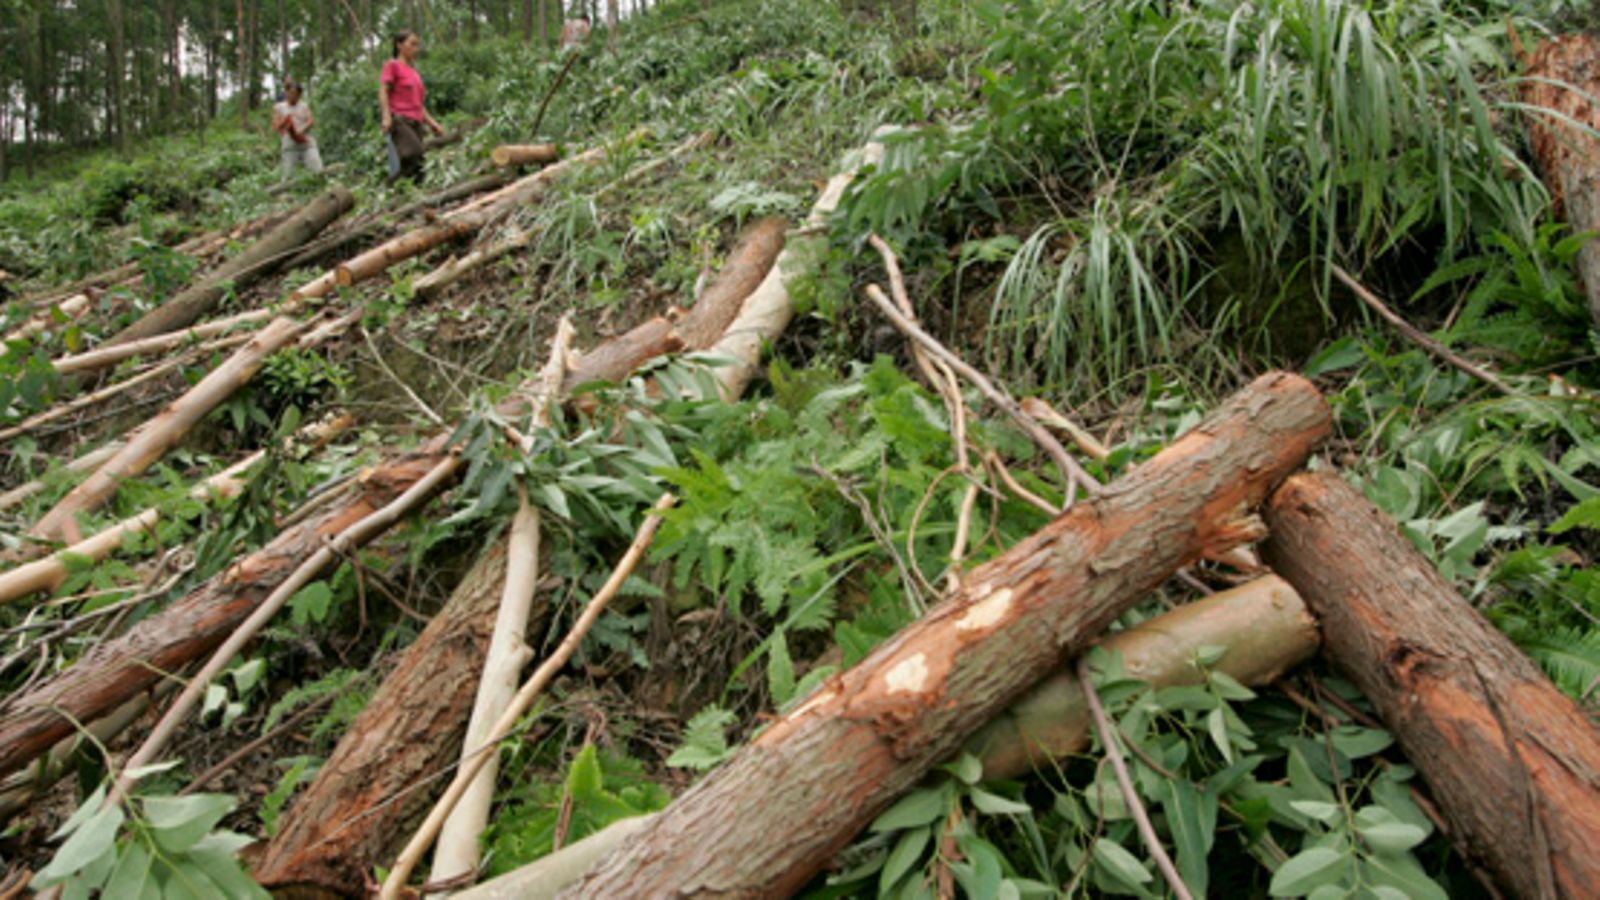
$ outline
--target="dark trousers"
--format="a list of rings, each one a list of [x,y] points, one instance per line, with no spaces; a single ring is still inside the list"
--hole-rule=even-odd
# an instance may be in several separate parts
[[[415,181],[422,173],[424,159],[423,124],[408,117],[396,115],[392,119],[391,137],[400,162],[400,176]]]

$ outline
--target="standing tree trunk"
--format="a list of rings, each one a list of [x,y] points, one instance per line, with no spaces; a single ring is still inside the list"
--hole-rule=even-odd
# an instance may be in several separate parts
[[[278,78],[280,84],[291,76],[291,70],[289,50],[289,30],[285,0],[277,0],[277,23],[279,42],[279,65]]]
[[[1333,473],[1297,475],[1276,492],[1266,512],[1272,539],[1264,546],[1267,561],[1296,588],[1321,620],[1326,656],[1362,690],[1426,781],[1454,835],[1469,857],[1488,866],[1516,897],[1592,898],[1600,879],[1600,735],[1571,698],[1561,693],[1527,657],[1444,581],[1387,517]]]
[[[180,50],[179,20],[175,7],[176,0],[162,0],[162,10],[165,50],[168,66],[168,104],[165,118],[169,126],[177,122],[181,114],[182,70]]]
[[[720,768],[691,788],[626,845],[611,854],[563,896],[632,898],[668,889],[679,895],[772,896],[793,893],[931,767],[957,753],[967,738],[1060,664],[1085,650],[1114,619],[1182,566],[1258,537],[1263,529],[1249,511],[1332,430],[1328,408],[1314,387],[1298,376],[1276,372],[1259,378],[1188,433],[1091,501],[1084,501],[1010,550],[967,574],[963,588],[774,723]]]
[[[616,54],[616,33],[619,19],[618,0],[606,0],[607,43],[608,53]]]
[[[237,49],[237,85],[236,90],[239,107],[239,119],[241,129],[249,131],[249,102],[248,93],[245,86],[248,73],[248,54],[244,0],[235,0],[236,25],[235,34]]]
[[[125,32],[122,0],[106,0],[107,15],[111,33],[108,45],[109,55],[108,81],[112,118],[107,125],[113,129],[118,150],[125,154],[128,149],[124,91]]]

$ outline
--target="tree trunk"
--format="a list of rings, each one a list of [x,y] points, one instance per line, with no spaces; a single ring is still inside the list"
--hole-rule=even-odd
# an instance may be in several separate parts
[[[617,49],[616,40],[616,35],[619,19],[618,0],[606,0],[607,46],[608,52],[614,55]]]
[[[285,0],[277,0],[277,24],[279,43],[279,70],[278,75],[280,84],[291,76],[291,68],[289,48],[289,28]]]
[[[1573,33],[1545,41],[1524,62],[1525,74],[1518,87],[1523,102],[1552,114],[1529,114],[1530,145],[1558,215],[1564,214],[1574,233],[1600,229],[1600,143],[1586,129],[1600,128],[1600,107],[1591,99],[1600,95],[1600,70],[1593,62],[1600,57],[1600,42],[1590,33]],[[1576,260],[1594,322],[1600,326],[1600,242],[1584,241]]]
[[[961,590],[776,721],[720,768],[691,788],[627,845],[611,854],[564,896],[630,897],[668,890],[680,895],[766,896],[793,893],[932,766],[952,756],[970,735],[1067,658],[1082,653],[1109,623],[1182,566],[1260,536],[1261,524],[1248,512],[1332,430],[1328,408],[1314,387],[1298,376],[1276,372],[1259,378],[1161,453],[1000,556],[968,573]]]
[[[272,271],[278,264],[353,206],[354,196],[344,186],[336,186],[314,200],[241,253],[227,261],[190,287],[151,311],[109,339],[108,346],[183,329],[211,311],[224,297],[229,287],[240,290]]]
[[[1385,516],[1333,473],[1295,476],[1276,493],[1266,511],[1272,537],[1265,547],[1266,559],[1300,591],[1308,606],[1321,618],[1326,656],[1361,689],[1426,781],[1454,835],[1473,861],[1484,863],[1517,897],[1594,897],[1600,871],[1600,731],[1510,641],[1452,589]]]
[[[648,360],[673,352],[708,350],[717,342],[740,311],[745,299],[752,294],[771,270],[783,246],[786,224],[782,219],[770,218],[753,224],[730,256],[720,275],[689,312],[674,321],[668,317],[655,316],[591,352],[579,356],[567,375],[566,390],[570,391],[587,382],[602,381],[619,381]]]
[[[162,7],[165,47],[169,71],[167,119],[169,126],[176,124],[181,113],[182,103],[182,65],[180,53],[180,23],[175,7],[176,0],[163,0]]]
[[[503,168],[507,167],[546,164],[555,160],[558,156],[556,145],[549,143],[525,145],[503,145],[495,147],[491,152],[491,159],[494,165]]]
[[[386,863],[394,844],[404,839],[427,809],[428,792],[404,792],[425,777],[445,769],[458,757],[494,623],[505,570],[508,540],[503,534],[479,559],[445,606],[401,659],[302,796],[281,818],[282,827],[255,870],[256,878],[273,889],[312,886],[333,894],[356,895],[373,864]],[[728,275],[749,282],[747,272]],[[381,807],[390,810],[383,815],[370,815]]]
[[[237,48],[237,96],[241,129],[249,131],[249,100],[246,86],[248,74],[248,41],[244,0],[235,0],[235,11],[236,17],[235,36]]]
[[[1292,587],[1276,576],[1268,576],[1186,605],[1105,639],[1100,645],[1121,655],[1128,675],[1157,687],[1202,683],[1205,674],[1194,662],[1201,648],[1222,647],[1227,651],[1215,668],[1250,686],[1265,686],[1316,653],[1320,641],[1316,625]],[[982,761],[985,779],[1019,778],[1088,747],[1091,724],[1084,694],[1070,664],[1032,689],[968,741],[964,749]],[[490,882],[455,895],[456,900],[548,900],[581,877],[598,861],[631,838],[654,819],[653,815],[626,819]]]
[[[304,329],[304,324],[281,317],[267,326],[243,347],[131,436],[126,446],[53,507],[28,533],[33,537],[48,540],[64,539],[74,543],[81,539],[75,518],[77,514],[95,510],[114,494],[122,481],[137,476],[159,459],[187,433],[190,428],[252,377],[272,354],[298,337]]]
[[[108,83],[110,91],[110,106],[114,117],[109,124],[113,129],[119,152],[126,153],[128,149],[127,128],[125,117],[125,101],[123,89],[125,50],[125,30],[122,0],[107,0],[106,5],[110,30]]]
[[[352,501],[291,528],[161,612],[140,621],[120,637],[100,643],[64,671],[21,696],[10,698],[0,707],[0,776],[15,771],[75,731],[75,724],[93,721],[220,645],[253,610],[307,557],[344,529],[392,501],[434,467],[444,454],[424,452],[378,468],[361,480],[361,491]]]

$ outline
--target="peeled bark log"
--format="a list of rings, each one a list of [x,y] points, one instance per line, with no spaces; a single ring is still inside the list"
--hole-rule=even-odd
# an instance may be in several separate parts
[[[1543,42],[1525,62],[1525,74],[1518,87],[1522,102],[1539,110],[1529,114],[1530,147],[1554,202],[1556,215],[1564,215],[1575,234],[1600,229],[1600,141],[1581,129],[1600,129],[1600,107],[1591,99],[1600,96],[1600,42],[1590,33],[1572,33]],[[1577,254],[1577,268],[1586,291],[1593,321],[1600,326],[1600,244],[1588,239]]]
[[[1182,566],[1260,536],[1260,523],[1248,512],[1332,429],[1328,409],[1313,386],[1298,376],[1278,373],[1259,378],[1182,438],[1095,498],[1083,502],[1001,556],[969,572],[960,591],[766,729],[729,762],[690,789],[629,844],[610,855],[562,896],[629,897],[669,891],[676,895],[777,895],[795,892],[860,830],[934,765],[950,757],[970,735],[1068,657],[1080,653],[1111,621]]]
[[[343,288],[373,277],[401,261],[420,255],[440,245],[467,235],[475,231],[479,223],[463,219],[432,222],[363,253],[336,266],[336,283]]]
[[[434,467],[444,455],[423,453],[384,466],[367,476],[353,500],[290,529],[156,615],[140,621],[124,635],[96,646],[70,667],[39,686],[0,705],[0,776],[16,770],[74,731],[74,722],[89,722],[119,706],[159,680],[218,647],[302,560],[323,546],[324,541],[393,500]]]
[[[26,563],[0,573],[0,603],[7,603],[36,592],[53,590],[66,580],[70,572],[68,557],[99,562],[121,547],[127,536],[152,530],[162,517],[163,509],[157,505],[143,511],[47,557]],[[206,480],[190,492],[191,498],[204,501],[216,496],[222,498],[237,496],[244,486],[240,476],[261,458],[262,452],[258,451]]]
[[[182,329],[204,316],[221,301],[229,285],[241,289],[271,271],[287,257],[353,206],[355,198],[346,187],[335,186],[268,233],[244,251],[224,263],[197,283],[151,311],[109,339],[108,344],[113,345]]]
[[[1272,537],[1264,548],[1267,561],[1296,588],[1321,620],[1326,656],[1363,692],[1426,781],[1454,837],[1472,861],[1482,863],[1518,897],[1593,897],[1600,873],[1600,733],[1571,699],[1559,691],[1527,657],[1444,581],[1387,517],[1333,473],[1297,475],[1278,489],[1266,511]]]
[[[93,511],[113,494],[121,481],[141,473],[181,439],[190,428],[252,377],[270,355],[299,336],[306,325],[286,318],[280,318],[269,325],[232,356],[130,437],[126,446],[52,508],[29,532],[32,537],[44,539],[65,539],[75,542],[80,538],[75,520],[77,513]]]
[[[300,303],[290,302],[277,311],[267,309],[253,310],[202,324],[186,330],[159,335],[62,357],[53,362],[53,368],[63,376],[112,367],[126,359],[147,354],[163,353],[186,344],[221,335],[235,329],[242,329],[270,319],[279,313],[290,314],[298,310]]]
[[[1316,625],[1291,587],[1277,576],[1267,576],[1234,589],[1193,602],[1105,639],[1100,646],[1121,654],[1128,675],[1156,686],[1201,683],[1204,673],[1194,664],[1197,651],[1204,646],[1223,646],[1227,651],[1215,668],[1248,685],[1265,685],[1316,653],[1319,641]],[[966,743],[965,750],[982,761],[985,779],[1022,778],[1035,768],[1087,748],[1090,721],[1084,694],[1071,666],[1064,666],[1021,698]],[[583,876],[591,866],[639,832],[654,816],[639,816],[622,821],[497,879],[455,895],[458,900],[547,900]]]
[[[303,890],[314,894],[354,896],[362,890],[363,878],[373,865],[387,862],[389,853],[410,833],[427,809],[430,793],[406,791],[422,778],[444,769],[458,758],[494,623],[509,541],[503,535],[480,557],[446,605],[410,648],[342,739],[305,793],[283,814],[280,831],[254,869],[258,881],[271,888]],[[603,348],[590,356],[615,357]],[[373,814],[383,803],[391,803],[382,814]],[[742,271],[728,277],[749,280]]]
[[[531,165],[542,165],[554,161],[559,155],[556,145],[552,143],[518,145],[514,144],[496,146],[491,152],[491,160],[495,166],[503,168]]]
[[[64,468],[67,472],[80,473],[92,470],[116,453],[124,444],[120,441],[111,441],[69,462]],[[44,481],[34,480],[14,488],[0,496],[0,510],[10,509],[20,504],[45,489],[46,485]]]

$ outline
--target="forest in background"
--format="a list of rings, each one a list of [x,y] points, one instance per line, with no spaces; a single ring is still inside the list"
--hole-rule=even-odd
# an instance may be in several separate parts
[[[1600,705],[1600,443],[1596,437],[1600,343],[1579,256],[1590,235],[1564,221],[1583,212],[1539,154],[1541,126],[1593,140],[1582,106],[1548,111],[1533,49],[1556,33],[1582,34],[1589,9],[1472,2],[786,3],[746,0],[650,3],[567,58],[550,45],[559,3],[274,3],[164,4],[124,17],[118,0],[72,9],[10,0],[0,29],[27,52],[0,60],[9,178],[0,184],[0,289],[7,297],[0,376],[6,578],[46,553],[60,575],[0,605],[0,742],[39,747],[0,758],[0,852],[10,884],[210,896],[297,885],[348,897],[382,884],[458,761],[515,522],[542,521],[524,673],[559,651],[572,655],[503,742],[473,872],[504,876],[626,819],[645,830],[716,824],[690,810],[800,715],[949,610],[972,608],[1018,547],[1151,471],[1207,413],[1275,367],[1300,372],[1327,398],[1330,433],[1312,467],[1352,483],[1398,535],[1406,557],[1515,654],[1484,651],[1578,710],[1561,740],[1582,758]],[[1079,729],[1047,753],[1003,763],[996,747],[1028,744],[1029,701],[1007,707],[1013,737],[966,722],[930,737],[929,761],[857,823],[810,846],[806,821],[747,819],[745,845],[688,839],[750,888],[832,896],[1316,896],[1480,896],[1538,894],[1500,868],[1508,854],[1567,895],[1583,873],[1535,835],[1542,799],[1484,843],[1455,794],[1493,788],[1448,775],[1343,655],[1350,622],[1319,606],[1321,637],[1259,612],[1173,651],[1174,681],[1133,674],[1138,634],[1256,582],[1258,559],[1220,554],[1162,574],[1063,645],[1075,657],[1107,625],[1129,649],[1088,657],[1132,778],[1120,782],[1086,713],[1044,712]],[[330,502],[381,504],[445,457],[461,461],[448,493],[367,544],[329,557],[211,683],[124,803],[105,803],[109,781],[242,613],[133,688],[86,702],[104,661],[172,628],[200,597],[260,604],[272,587],[240,574]],[[81,465],[275,333],[281,342],[156,461],[68,520],[85,536],[161,509],[92,562],[37,529],[96,464]],[[262,314],[76,375],[127,327],[196,289],[298,213],[337,201],[337,183],[350,199],[287,265],[216,279],[210,321]],[[431,111],[453,129],[417,185],[385,183],[373,85],[389,29],[418,23]],[[776,252],[793,319],[750,349],[684,336]],[[285,59],[307,88],[329,174],[281,181],[263,106]],[[1289,510],[1265,505],[1267,560],[1306,594],[1295,563],[1342,571],[1345,553],[1281,550],[1296,527]],[[561,649],[629,545],[655,526],[654,544],[580,644]],[[574,325],[566,405],[535,391],[564,319]],[[550,142],[562,158],[538,176],[495,169],[491,150]],[[1394,646],[1429,648],[1466,627],[1417,618]],[[980,373],[947,380],[914,327]],[[834,211],[806,217],[829,176],[855,170]],[[849,777],[820,765],[782,781],[841,791]],[[486,216],[470,198],[544,178]],[[585,380],[619,346],[640,366]],[[645,878],[618,854],[588,878]],[[1108,583],[1140,566],[1122,557],[1087,568]],[[1175,868],[1175,883],[1142,835],[1142,812]],[[1027,423],[1059,424],[1064,463]],[[1230,643],[1254,635],[1281,653],[1262,660]],[[1589,799],[1562,796],[1577,830]],[[334,812],[359,824],[330,838]],[[428,673],[463,672],[447,692]],[[308,426],[349,415],[331,435]]]

